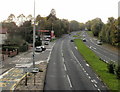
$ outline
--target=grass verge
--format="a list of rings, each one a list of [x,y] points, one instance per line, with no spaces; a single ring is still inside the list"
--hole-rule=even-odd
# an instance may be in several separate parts
[[[118,90],[118,78],[117,80],[116,75],[112,74],[109,73],[107,68],[107,64],[100,60],[99,61],[99,57],[91,50],[82,42],[83,41],[79,39],[75,39],[74,41],[76,45],[77,46],[79,51],[83,56],[85,59],[90,65],[93,69],[103,81],[108,87],[110,90]]]

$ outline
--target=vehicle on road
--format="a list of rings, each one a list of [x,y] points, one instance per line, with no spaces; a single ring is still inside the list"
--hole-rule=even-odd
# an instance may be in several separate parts
[[[97,43],[98,45],[102,45],[102,41],[98,40]]]
[[[86,42],[86,40],[87,39],[83,38],[83,42]]]
[[[72,42],[74,42],[74,40],[69,40]]]

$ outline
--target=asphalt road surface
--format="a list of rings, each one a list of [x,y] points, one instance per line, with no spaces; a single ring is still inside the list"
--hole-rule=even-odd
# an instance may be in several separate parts
[[[114,52],[109,49],[102,46],[103,45],[99,45],[98,46],[97,41],[98,40],[94,39],[87,34],[87,32],[83,31],[82,30],[81,36],[83,36],[87,39],[86,40],[85,44],[91,49],[100,57],[101,57],[101,59],[108,63],[110,61],[118,62],[118,56],[119,58],[118,52]]]
[[[69,35],[65,35],[65,36],[57,40],[55,45],[52,51],[52,53],[49,62],[47,72],[45,83],[44,91],[51,90],[73,90],[71,91],[80,90],[90,90],[98,92],[98,91],[100,92],[104,90],[104,92],[107,92],[107,88],[106,87],[99,78],[90,67],[83,58],[77,50],[77,48],[72,41],[71,43],[70,41],[71,37]]]

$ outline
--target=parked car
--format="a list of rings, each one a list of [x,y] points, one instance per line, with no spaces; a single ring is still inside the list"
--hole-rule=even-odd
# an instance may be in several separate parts
[[[37,46],[35,49],[35,52],[42,52],[42,50],[41,46]]]
[[[49,42],[47,41],[43,44],[45,45],[49,45]]]
[[[102,41],[98,40],[97,43],[98,45],[102,45]]]
[[[44,51],[46,50],[45,46],[41,46],[43,52]]]

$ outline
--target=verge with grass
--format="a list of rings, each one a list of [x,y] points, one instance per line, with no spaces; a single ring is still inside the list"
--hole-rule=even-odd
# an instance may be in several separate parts
[[[118,90],[118,78],[117,80],[116,75],[112,74],[111,75],[108,71],[107,64],[99,59],[99,57],[90,49],[82,42],[83,41],[79,39],[75,39],[74,41],[76,45],[77,46],[79,51],[83,56],[88,63],[89,63],[92,68],[98,75],[100,77],[110,90]]]

